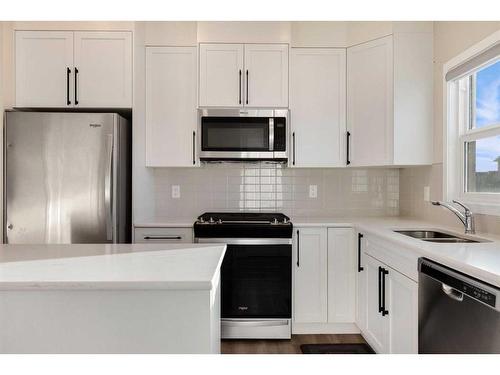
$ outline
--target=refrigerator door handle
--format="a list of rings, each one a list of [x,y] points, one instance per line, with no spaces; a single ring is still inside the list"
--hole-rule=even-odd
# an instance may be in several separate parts
[[[108,158],[106,167],[105,186],[105,192],[104,190],[105,198],[106,222],[106,239],[109,241],[113,241],[113,223],[112,190],[112,174],[113,152],[113,135],[108,133],[107,138],[107,156]]]

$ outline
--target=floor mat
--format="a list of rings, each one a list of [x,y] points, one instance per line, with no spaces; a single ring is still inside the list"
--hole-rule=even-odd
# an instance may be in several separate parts
[[[300,346],[300,348],[303,354],[376,354],[373,350],[369,345],[365,344],[304,344]]]

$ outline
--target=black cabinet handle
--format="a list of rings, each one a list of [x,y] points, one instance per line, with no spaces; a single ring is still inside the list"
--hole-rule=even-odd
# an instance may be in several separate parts
[[[382,267],[379,266],[378,269],[378,311],[379,313],[382,312],[383,308],[382,307],[382,297],[381,292],[382,294],[381,288],[382,290]]]
[[[196,133],[197,132],[193,131],[193,147],[192,151],[193,155],[193,159],[192,161],[194,166],[196,163],[196,154],[195,150],[196,146]]]
[[[295,146],[295,132],[293,132],[292,135],[293,150],[293,154],[292,163],[294,165],[296,164],[295,159],[295,153],[296,155],[295,149],[296,151]]]
[[[249,72],[250,71],[246,70],[246,104],[249,104]]]
[[[148,235],[143,237],[144,240],[182,240],[182,236],[170,236],[152,235]]]
[[[298,268],[300,264],[299,260],[300,258],[300,237],[299,230],[297,230],[297,263],[296,263]]]
[[[242,71],[240,68],[239,73],[239,104],[243,103],[242,102],[241,93],[242,75]]]
[[[382,268],[382,287],[381,285],[382,291],[382,306],[381,313],[382,311],[382,316],[385,316],[389,314],[388,310],[386,310],[386,295],[385,291],[386,287],[386,280],[385,276],[388,275],[389,271],[384,268]]]
[[[347,130],[346,136],[347,140],[346,149],[346,165],[350,165],[350,139],[351,133],[348,131]]]
[[[66,76],[67,80],[67,105],[69,105],[71,104],[70,95],[70,78],[71,70],[68,66],[66,71],[67,77]]]
[[[75,73],[75,77],[74,82],[75,86],[74,89],[75,105],[77,105],[79,104],[77,96],[78,94],[78,83],[77,79],[79,71],[76,67],[74,69]]]
[[[361,266],[361,249],[363,234],[359,233],[358,234],[358,272],[361,272],[365,269]]]

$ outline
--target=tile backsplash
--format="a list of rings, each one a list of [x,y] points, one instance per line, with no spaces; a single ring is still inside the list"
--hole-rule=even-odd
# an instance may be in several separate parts
[[[279,211],[293,217],[358,216],[397,216],[399,212],[399,169],[302,169],[288,168],[279,164],[263,163],[222,163],[220,164],[204,164],[199,168],[159,168],[154,170],[155,217],[170,219],[192,219],[206,211]],[[172,198],[172,185],[180,185],[180,198]],[[317,198],[309,198],[309,185],[317,185]]]

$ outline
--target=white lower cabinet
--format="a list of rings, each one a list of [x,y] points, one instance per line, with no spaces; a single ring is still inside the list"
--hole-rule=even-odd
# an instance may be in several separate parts
[[[294,294],[293,313],[294,333],[352,333],[357,332],[355,325],[355,302],[356,282],[354,270],[355,261],[354,232],[352,228],[300,227],[294,230],[294,252],[293,256]]]
[[[328,228],[328,322],[351,323],[355,321],[355,303],[356,283],[354,270],[356,259],[354,249],[354,232],[352,228]]]
[[[134,243],[193,243],[193,229],[185,227],[136,227],[134,231]]]
[[[366,275],[364,280],[365,284],[366,323],[364,327],[360,327],[365,338],[377,353],[417,353],[418,349],[418,284],[414,281],[368,254],[364,254],[364,271]],[[359,303],[363,303],[363,299],[359,299]]]
[[[389,347],[388,343],[389,337],[388,331],[389,323],[389,316],[383,316],[380,310],[381,302],[381,279],[381,275],[379,271],[382,263],[368,255],[365,258],[366,282],[366,325],[364,333],[364,337],[377,353],[387,353]]]
[[[355,320],[358,327],[362,332],[366,330],[366,310],[367,306],[366,302],[367,288],[367,284],[366,277],[367,273],[366,268],[365,256],[363,253],[364,240],[363,235],[364,234],[358,233],[357,238],[357,263],[354,268],[356,272],[356,301],[355,303],[356,307]]]
[[[389,337],[390,353],[401,353],[410,354],[418,352],[418,284],[400,273],[389,268],[388,280],[386,288],[387,298],[387,309],[389,312]]]
[[[295,323],[326,323],[328,318],[327,309],[327,228],[299,228],[294,231],[294,252],[293,256],[294,280],[294,306],[293,310]]]

